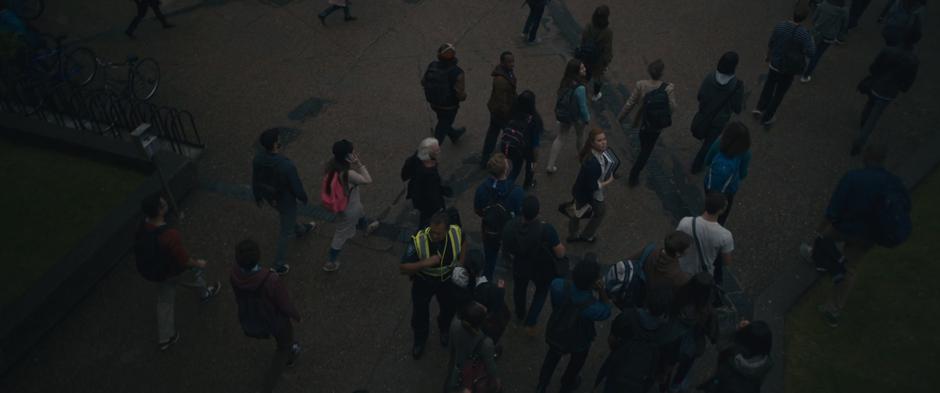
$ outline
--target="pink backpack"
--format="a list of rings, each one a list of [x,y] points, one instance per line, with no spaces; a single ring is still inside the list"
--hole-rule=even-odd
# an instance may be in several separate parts
[[[336,213],[343,212],[347,208],[348,202],[348,196],[342,183],[338,172],[331,172],[324,176],[321,189],[321,200],[323,207],[331,212]]]

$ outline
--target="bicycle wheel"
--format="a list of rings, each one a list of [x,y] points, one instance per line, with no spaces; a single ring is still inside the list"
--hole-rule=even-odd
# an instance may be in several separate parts
[[[156,61],[151,58],[146,58],[136,62],[129,71],[129,86],[130,92],[133,98],[141,101],[145,101],[151,98],[158,89],[160,80],[160,70]]]
[[[44,11],[44,0],[16,0],[17,5],[16,10],[16,14],[23,19],[28,20],[34,20],[39,18]]]
[[[83,47],[78,47],[66,54],[62,66],[62,78],[77,86],[86,86],[93,80],[97,70],[97,61],[95,55],[90,49]]]

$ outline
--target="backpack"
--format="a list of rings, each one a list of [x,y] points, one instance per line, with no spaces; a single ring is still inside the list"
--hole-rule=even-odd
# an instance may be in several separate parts
[[[671,126],[672,122],[671,116],[672,112],[670,105],[669,96],[666,91],[667,83],[662,81],[660,87],[649,92],[643,97],[643,117],[644,127],[648,130],[660,130],[665,128]]]
[[[874,241],[879,245],[889,248],[893,248],[905,242],[911,234],[912,224],[910,216],[911,206],[910,198],[906,189],[899,179],[892,176],[877,197],[873,210],[875,215],[874,226]]]
[[[514,121],[502,129],[500,140],[501,149],[506,158],[522,158],[527,146],[526,140],[525,129],[529,123],[525,123],[525,127],[518,127],[523,124]],[[531,121],[531,117],[530,115],[529,121]]]
[[[348,205],[348,196],[340,178],[339,172],[333,171],[323,177],[321,192],[321,201],[324,208],[333,213],[339,213],[345,211]]]
[[[426,99],[429,104],[436,106],[451,106],[455,104],[456,96],[453,84],[456,78],[457,67],[453,65],[446,67],[441,67],[440,62],[432,62],[428,67],[424,75],[422,82]]]
[[[654,381],[660,357],[660,348],[656,342],[655,331],[646,330],[640,325],[639,317],[635,308],[629,308],[624,310],[620,317],[628,318],[632,327],[632,337],[625,340],[610,354],[611,368],[607,377],[607,385],[616,387],[615,391],[622,392],[648,392]]]
[[[595,301],[592,297],[581,303],[574,303],[570,300],[574,292],[571,290],[572,282],[569,280],[565,280],[563,290],[566,297],[565,301],[557,309],[553,309],[546,326],[546,342],[553,347],[563,352],[571,353],[588,343],[584,333],[584,322],[581,315],[583,311]]]
[[[252,191],[256,201],[260,204],[262,200],[273,206],[276,202],[280,183],[276,169],[273,165],[262,165],[254,168],[252,179]]]
[[[739,172],[740,162],[737,158],[730,158],[719,152],[713,159],[709,167],[709,171],[705,178],[705,187],[706,191],[714,191],[723,193],[728,192],[733,192],[737,189]]]
[[[488,393],[494,393],[498,391],[498,384],[493,378],[488,375],[485,364],[482,360],[479,352],[482,345],[487,336],[481,333],[469,358],[464,361],[458,369],[459,385],[473,392]]]
[[[164,281],[170,275],[170,255],[159,245],[159,238],[164,231],[168,229],[168,225],[162,225],[153,229],[148,229],[144,224],[139,230],[135,239],[134,251],[137,269],[141,276],[149,281],[158,282]]]
[[[616,306],[622,310],[632,307],[642,306],[645,297],[647,280],[644,268],[649,255],[654,251],[656,247],[655,243],[649,243],[643,250],[639,261],[626,260],[620,261],[610,267],[605,276],[605,287],[611,300]]]
[[[238,319],[245,335],[252,338],[265,339],[271,336],[272,330],[272,326],[269,315],[269,306],[262,293],[266,282],[271,273],[267,272],[259,286],[253,290],[246,290],[233,286],[236,296],[236,301],[238,308]]]
[[[795,34],[798,30],[800,26],[794,26],[790,35],[784,47],[784,49],[779,66],[779,71],[784,74],[791,75],[796,75],[802,73],[806,65],[806,60],[803,51],[803,46],[801,42],[797,40]]]
[[[512,192],[512,188],[509,189],[506,195],[500,198],[496,186],[495,180],[493,185],[490,189],[491,191],[488,203],[481,211],[483,235],[490,237],[500,237],[502,233],[502,229],[511,217],[510,213],[504,204],[504,199],[508,197]]]
[[[570,124],[575,122],[580,116],[580,109],[577,102],[575,91],[578,86],[573,86],[559,93],[556,99],[555,109],[554,109],[556,120],[562,123]]]

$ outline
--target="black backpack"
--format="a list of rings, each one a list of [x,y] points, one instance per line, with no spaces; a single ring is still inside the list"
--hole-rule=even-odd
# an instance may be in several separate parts
[[[791,75],[796,75],[802,73],[806,65],[806,60],[803,51],[803,44],[797,39],[795,34],[800,27],[795,25],[784,47],[784,51],[779,66],[779,71],[784,74]]]
[[[631,325],[632,337],[625,340],[610,355],[611,368],[609,371],[607,384],[615,386],[618,392],[648,392],[655,379],[656,369],[660,356],[660,348],[656,342],[655,331],[646,330],[640,325],[639,317],[635,308],[628,308],[617,318],[626,318]]]
[[[595,37],[585,37],[582,41],[580,45],[576,50],[574,57],[581,61],[584,65],[589,67],[595,64],[599,58],[600,54],[600,50],[597,45]]]
[[[483,235],[487,237],[500,237],[503,229],[506,223],[511,218],[511,214],[505,206],[504,201],[513,191],[511,186],[506,195],[501,198],[494,184],[491,188],[490,197],[488,203],[481,211]]]
[[[246,290],[232,286],[235,292],[238,309],[238,319],[245,335],[249,337],[263,339],[270,337],[272,330],[270,315],[270,306],[263,296],[262,292],[265,286],[266,281],[272,273],[267,272],[259,286],[253,290]]]
[[[572,283],[570,280],[565,280],[563,290],[566,297],[565,301],[557,309],[553,309],[546,326],[546,342],[553,347],[563,352],[571,352],[589,343],[588,339],[585,335],[585,323],[593,323],[583,319],[581,315],[583,311],[594,302],[593,297],[582,303],[573,303],[571,298],[573,294],[571,289]]]
[[[282,183],[279,178],[276,168],[272,165],[261,165],[255,167],[252,179],[252,191],[256,201],[260,204],[262,200],[273,206],[276,202],[279,190]]]
[[[580,116],[580,111],[575,94],[575,89],[579,86],[575,85],[560,92],[557,97],[555,107],[554,109],[556,120],[562,123],[570,124],[575,122]]]
[[[456,104],[456,93],[454,90],[454,84],[459,69],[454,65],[447,67],[442,67],[440,62],[433,62],[429,64],[423,78],[423,84],[425,96],[428,103],[437,106],[450,106]]]
[[[667,83],[663,81],[659,87],[649,92],[643,97],[643,119],[644,125],[647,130],[660,130],[670,126],[672,122],[671,118],[672,112],[670,105],[669,95],[666,91]]]
[[[506,157],[512,159],[522,158],[526,150],[527,146],[526,140],[527,140],[525,131],[528,127],[531,120],[531,115],[529,119],[525,124],[520,121],[514,121],[502,129],[500,140],[501,150]]]
[[[164,231],[168,229],[168,225],[162,225],[150,230],[146,225],[142,225],[138,231],[135,238],[134,252],[135,256],[137,269],[141,276],[150,281],[159,282],[166,280],[170,273],[170,255],[159,245],[159,238]]]

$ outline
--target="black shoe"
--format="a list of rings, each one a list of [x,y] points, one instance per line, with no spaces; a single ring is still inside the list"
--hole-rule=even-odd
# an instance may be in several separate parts
[[[164,351],[168,349],[169,347],[178,342],[180,337],[178,332],[176,332],[173,336],[168,339],[167,341],[159,343],[159,347],[160,351]]]
[[[412,351],[412,355],[414,359],[419,359],[423,354],[425,348],[425,344],[423,341],[422,343],[418,343],[414,344]]]
[[[326,26],[325,20],[325,16],[323,15],[318,15],[318,18],[323,26]]]
[[[290,265],[286,264],[283,265],[271,268],[270,271],[282,276],[286,275],[289,271],[290,269]]]
[[[441,333],[440,336],[440,343],[442,347],[447,347],[449,344],[449,334],[445,333]]]
[[[344,18],[344,21],[348,22],[350,21],[354,21],[358,19],[358,18],[353,16],[349,16]]]
[[[461,127],[459,128],[455,128],[450,134],[450,139],[451,139],[453,143],[457,143],[461,136],[466,132],[466,128],[465,127]]]

